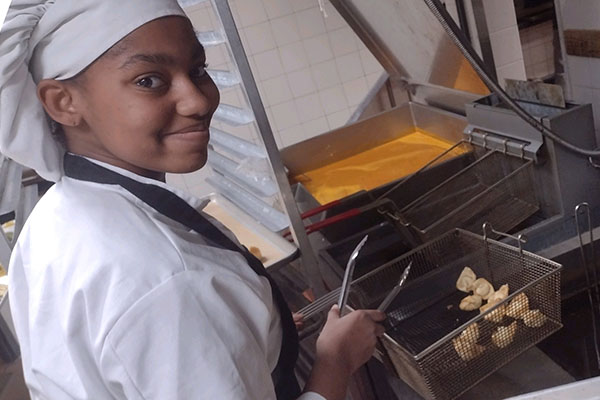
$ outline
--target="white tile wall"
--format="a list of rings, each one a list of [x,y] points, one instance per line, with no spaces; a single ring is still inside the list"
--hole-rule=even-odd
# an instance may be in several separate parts
[[[280,147],[287,146],[336,128],[346,123],[358,104],[363,100],[384,70],[329,2],[325,0],[324,4],[328,17],[324,17],[319,8],[318,0],[230,0],[230,6],[263,102],[273,129],[275,139]],[[220,24],[209,2],[205,2],[186,10],[197,30],[204,31],[218,29]],[[208,62],[211,68],[232,69],[231,59],[225,45],[206,48]],[[207,184],[201,183],[206,171],[200,172],[173,179],[173,183],[187,190],[198,191]],[[232,127],[216,122],[215,126],[240,137],[260,143],[259,135],[252,126]],[[222,102],[244,105],[245,97],[240,89],[232,88],[222,92]]]
[[[483,0],[483,5],[495,64],[498,81],[502,86],[507,78],[514,79],[525,80],[526,76],[524,63],[513,0]]]
[[[325,6],[328,17],[324,17],[319,8],[318,0],[262,0],[262,5],[251,11],[245,0],[232,0],[230,3],[243,37],[245,49],[250,59],[263,101],[270,112],[275,135],[286,146],[338,127],[345,123],[356,107],[364,98],[384,70],[333,7],[325,0]],[[258,45],[251,42],[269,34],[273,36]],[[245,12],[250,12],[250,16],[244,16]]]
[[[576,103],[591,103],[593,106],[597,141],[600,143],[600,59],[573,56],[562,54],[566,58],[565,69],[568,87],[567,93],[570,100]],[[597,0],[556,0],[555,2],[559,27],[563,29],[591,29],[600,30],[600,2]]]
[[[554,60],[553,25],[552,21],[547,22],[520,30],[520,37],[527,78],[534,79],[547,77],[555,72]]]

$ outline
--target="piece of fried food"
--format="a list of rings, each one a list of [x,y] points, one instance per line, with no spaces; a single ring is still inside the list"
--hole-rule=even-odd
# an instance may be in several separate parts
[[[498,327],[496,331],[491,336],[492,341],[496,346],[500,348],[504,348],[508,346],[513,340],[516,332],[517,326],[517,321],[513,321],[509,326],[502,326]]]
[[[493,294],[488,300],[488,303],[496,303],[501,301],[507,298],[509,293],[509,288],[508,284],[504,284],[496,291]]]
[[[473,283],[472,288],[475,294],[480,296],[487,301],[494,293],[494,289],[492,284],[484,278],[479,278]]]
[[[468,342],[475,343],[478,341],[480,333],[479,331],[479,327],[477,323],[472,323],[474,324],[469,325],[459,336],[460,339]]]
[[[251,246],[249,249],[250,253],[253,255],[262,262],[265,262],[266,260],[266,259],[262,254],[259,248],[255,246]]]
[[[476,295],[471,295],[462,299],[459,305],[459,308],[464,311],[472,311],[477,309],[481,306],[482,302],[482,298],[480,296]]]
[[[523,321],[526,326],[534,328],[540,327],[546,323],[547,318],[541,311],[537,309],[532,309],[534,310],[529,310],[525,312],[522,316]]]
[[[459,356],[463,361],[469,361],[477,357],[483,353],[485,349],[485,347],[462,337],[462,335],[452,340],[453,344],[455,350]]]
[[[460,291],[467,293],[472,290],[472,285],[476,279],[476,276],[470,267],[465,267],[462,271],[456,283],[456,288]]]
[[[525,293],[521,293],[513,298],[511,302],[508,305],[506,309],[506,315],[512,318],[518,319],[522,318],[523,314],[529,310],[529,300]]]
[[[507,305],[503,304],[485,316],[484,319],[491,322],[500,323],[503,319],[503,318],[506,313],[506,306]],[[480,308],[480,312],[483,313],[501,301],[491,303],[489,302],[485,305]]]

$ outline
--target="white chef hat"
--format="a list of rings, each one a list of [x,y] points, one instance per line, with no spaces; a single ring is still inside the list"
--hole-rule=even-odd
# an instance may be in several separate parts
[[[125,36],[145,23],[164,16],[185,15],[176,0],[13,0],[9,8],[6,19],[0,30],[0,153],[26,166],[35,169],[42,177],[56,182],[62,175],[62,158],[65,151],[52,136],[50,125],[36,94],[36,84],[43,79],[53,79],[62,80],[74,77]]]

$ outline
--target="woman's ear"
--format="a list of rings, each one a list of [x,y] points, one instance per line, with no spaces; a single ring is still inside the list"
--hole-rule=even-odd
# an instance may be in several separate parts
[[[82,117],[78,111],[74,99],[74,88],[67,83],[51,79],[44,79],[37,84],[37,94],[45,110],[52,119],[64,126],[76,126],[81,123]]]

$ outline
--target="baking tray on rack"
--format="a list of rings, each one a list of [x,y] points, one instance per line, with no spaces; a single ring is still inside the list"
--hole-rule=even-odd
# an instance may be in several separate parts
[[[248,248],[255,247],[259,249],[263,259],[262,260],[266,268],[272,271],[280,268],[296,258],[298,254],[298,249],[284,238],[261,225],[251,217],[246,214],[242,210],[219,194],[213,193],[201,199],[207,203],[202,211],[216,219],[227,228],[235,235],[239,242]]]

